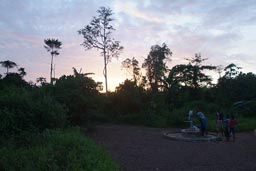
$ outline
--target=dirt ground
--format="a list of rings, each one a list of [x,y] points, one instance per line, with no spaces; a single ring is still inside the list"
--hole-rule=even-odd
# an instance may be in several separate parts
[[[256,137],[252,132],[244,133],[237,133],[237,138],[236,142],[227,142],[223,141],[219,142],[183,142],[170,140],[163,137],[163,132],[170,132],[177,131],[177,129],[171,128],[151,128],[138,126],[118,125],[98,125],[95,130],[89,134],[98,144],[102,145],[121,166],[121,171],[183,171],[187,170],[198,171],[256,171]]]

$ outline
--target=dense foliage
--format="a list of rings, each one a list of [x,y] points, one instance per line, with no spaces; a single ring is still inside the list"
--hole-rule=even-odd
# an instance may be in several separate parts
[[[172,54],[172,53],[168,47],[164,42],[162,46],[156,45],[152,46],[150,51],[142,66],[142,67],[146,69],[146,75],[148,79],[150,88],[152,92],[156,92],[164,86],[165,80],[165,75],[167,71],[167,67],[166,62]]]
[[[40,132],[46,129],[53,128],[60,128],[65,126],[67,121],[66,120],[66,108],[62,105],[53,99],[53,97],[47,95],[43,96],[39,96],[29,90],[23,88],[11,87],[9,88],[4,88],[0,90],[0,114],[1,126],[0,131],[2,136],[9,136],[22,133],[23,131]]]
[[[81,131],[74,129],[76,130],[47,130],[40,134],[33,135],[27,136],[27,142],[26,146],[21,146],[9,140],[5,141],[5,144],[1,144],[0,153],[0,170],[23,170],[44,171],[48,170],[61,171],[76,171],[80,170],[101,171],[115,171],[119,170],[118,165],[112,161],[107,153],[102,149],[98,147],[89,139],[79,132]]]
[[[54,85],[45,83],[39,86],[32,85],[26,82],[19,73],[7,73],[0,81],[0,149],[0,170],[54,170],[58,171],[67,170],[93,170],[97,171],[106,170],[119,170],[117,164],[113,162],[107,154],[90,140],[83,135],[80,130],[68,130],[65,128],[75,125],[82,125],[86,127],[89,117],[91,111],[96,108],[96,100],[99,95],[97,88],[101,85],[84,74],[78,73],[74,68],[74,75],[64,76],[57,80]]]

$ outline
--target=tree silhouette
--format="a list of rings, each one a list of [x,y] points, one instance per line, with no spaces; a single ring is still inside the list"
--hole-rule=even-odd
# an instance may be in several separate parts
[[[238,71],[243,68],[237,66],[233,63],[232,63],[230,64],[224,68],[225,73],[224,77],[229,78],[231,79],[236,77],[237,76],[242,72]]]
[[[165,78],[165,74],[167,71],[166,60],[170,60],[170,58],[169,58],[172,54],[172,53],[165,43],[163,43],[162,46],[156,45],[152,46],[151,49],[151,50],[148,56],[145,60],[142,66],[144,68],[146,68],[146,74],[149,81],[150,87],[153,92],[157,92],[160,87],[164,84]]]
[[[189,97],[193,100],[200,99],[200,88],[204,87],[207,85],[211,85],[212,78],[204,73],[204,70],[216,70],[216,66],[207,65],[203,65],[202,62],[208,59],[202,58],[200,54],[196,54],[194,55],[196,56],[191,59],[185,59],[190,62],[187,64],[182,64],[174,66],[170,71],[168,76],[167,81],[169,85],[169,93],[171,97],[171,101],[175,103],[176,103],[175,100],[178,100],[177,96],[183,92],[184,93],[188,92]]]
[[[25,72],[25,68],[19,68],[18,71],[20,76],[23,77],[28,73]]]
[[[192,84],[191,77],[192,79],[192,74],[191,67],[188,65],[182,64],[174,66],[174,67],[170,70],[168,78],[166,79],[169,85],[169,88],[174,88],[184,86],[186,87]]]
[[[107,75],[107,65],[112,57],[118,57],[123,47],[121,46],[119,41],[115,41],[112,37],[112,33],[115,29],[113,27],[110,23],[114,19],[110,17],[113,15],[111,8],[101,7],[100,8],[97,12],[99,16],[93,18],[89,25],[86,26],[78,31],[79,34],[83,35],[84,40],[82,44],[80,45],[84,46],[85,50],[88,50],[94,48],[99,49],[104,58],[104,65],[103,74],[105,78],[106,93],[108,92]]]
[[[190,76],[190,80],[191,82],[189,86],[193,88],[193,89],[197,89],[203,85],[206,84],[206,85],[210,85],[212,80],[213,79],[209,76],[203,73],[204,70],[216,70],[216,66],[208,65],[203,65],[202,62],[208,59],[206,58],[202,58],[200,53],[197,53],[192,59],[188,59],[186,58],[187,61],[189,61],[189,63],[187,66],[189,69],[191,74]]]
[[[59,55],[59,54],[58,50],[61,49],[62,42],[61,42],[57,39],[45,39],[44,41],[45,45],[44,46],[51,55],[51,64],[50,79],[51,85],[53,82],[52,76],[53,66],[53,57]]]
[[[133,78],[134,81],[136,85],[137,85],[137,84],[141,77],[139,64],[138,60],[134,59],[136,58],[134,57],[131,59],[128,58],[123,61],[122,62],[122,67],[127,69],[128,73],[131,74],[132,74]]]
[[[42,77],[40,77],[36,79],[36,82],[41,84],[42,85],[46,83],[46,78]]]
[[[16,63],[12,61],[7,60],[5,61],[1,61],[0,63],[3,67],[7,69],[6,75],[8,75],[9,71],[9,69],[17,66],[17,64]]]

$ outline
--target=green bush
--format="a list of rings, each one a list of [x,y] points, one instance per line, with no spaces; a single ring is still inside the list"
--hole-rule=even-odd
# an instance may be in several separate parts
[[[250,118],[238,117],[237,120],[238,124],[237,127],[238,131],[251,131],[256,129],[256,118]]]
[[[183,109],[174,109],[173,112],[172,110],[168,116],[168,125],[171,126],[176,126],[181,127],[189,125],[187,124],[183,121],[187,120],[187,113],[188,113],[187,109],[181,108]]]
[[[240,101],[233,103],[233,104],[230,108],[230,112],[235,113],[237,115],[245,117],[256,117],[256,100],[251,100],[249,101]]]
[[[31,137],[31,144],[27,147],[21,147],[17,148],[14,144],[10,145],[0,148],[0,170],[17,171],[15,170],[38,171],[45,171],[49,170],[56,171],[77,171],[81,170],[96,171],[112,171],[119,170],[119,166],[111,160],[110,156],[102,149],[95,145],[94,142],[87,138],[77,130],[59,131],[61,130],[45,130],[42,134],[36,135]]]
[[[59,78],[53,88],[54,92],[52,95],[56,100],[62,104],[64,104],[69,110],[67,114],[72,124],[77,125],[81,125],[85,126],[88,122],[90,117],[91,111],[96,110],[98,106],[97,105],[99,96],[99,92],[97,90],[98,83],[96,83],[93,79],[86,76],[86,74],[82,74],[78,73],[74,70],[75,71],[74,75],[65,76],[65,75]]]
[[[181,108],[186,109],[186,115],[190,109],[191,110],[195,111],[197,107],[198,108],[205,114],[216,113],[220,108],[220,106],[214,103],[211,103],[203,101],[193,101],[185,103],[183,107]]]
[[[125,80],[125,82],[117,87],[115,92],[108,95],[108,102],[106,102],[106,111],[108,111],[117,115],[125,115],[133,113],[139,113],[143,111],[147,108],[149,100],[148,99],[147,95],[142,88],[137,86],[135,82],[130,80]]]
[[[42,131],[48,128],[55,128],[64,127],[66,123],[66,110],[63,105],[61,105],[50,96],[41,96],[35,97],[33,92],[27,90],[22,88],[9,87],[4,89],[0,90],[0,130],[1,136],[8,136],[21,133],[23,131]]]

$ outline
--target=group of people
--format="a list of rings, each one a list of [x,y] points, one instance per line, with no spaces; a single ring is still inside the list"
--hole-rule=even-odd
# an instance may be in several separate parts
[[[217,136],[219,137],[225,135],[226,141],[230,141],[230,137],[232,137],[232,140],[235,141],[235,128],[237,124],[237,121],[233,115],[226,115],[225,118],[221,112],[217,112],[216,115],[216,126]],[[203,113],[197,108],[196,110],[196,114],[199,118],[200,122],[200,128],[201,134],[202,136],[206,136],[208,132],[207,131],[207,119]],[[191,118],[193,114],[193,111],[189,111],[188,116],[189,116],[189,120],[193,120]]]
[[[225,118],[221,112],[217,112],[216,115],[216,126],[217,136],[224,135],[225,135],[226,141],[229,141],[231,136],[232,138],[232,140],[235,141],[235,135],[236,133],[235,128],[237,124],[237,120],[235,119],[234,115],[231,115],[231,118],[230,115],[226,115]]]

